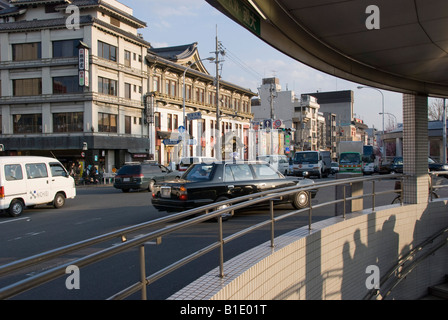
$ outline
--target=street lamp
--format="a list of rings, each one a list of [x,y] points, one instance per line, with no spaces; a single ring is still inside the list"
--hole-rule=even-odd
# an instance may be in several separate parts
[[[398,127],[398,122],[397,118],[394,114],[386,112],[380,112],[379,114],[384,116],[384,114],[386,114],[390,116],[393,116],[395,120],[395,124],[396,122]]]
[[[199,62],[206,60],[210,61],[214,61],[216,59],[212,57],[207,57],[209,58],[202,59],[194,62],[187,67],[185,69],[183,73],[183,126],[185,131],[186,129],[186,116],[185,103],[186,95],[185,80],[186,72],[196,64]],[[183,157],[186,157],[186,140],[184,135],[183,140]]]

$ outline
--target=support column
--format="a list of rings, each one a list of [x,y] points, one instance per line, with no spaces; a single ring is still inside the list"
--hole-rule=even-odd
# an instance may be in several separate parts
[[[428,97],[424,95],[418,95],[404,94],[403,97],[403,154],[404,166],[403,170],[404,174],[408,176],[405,180],[404,185],[404,202],[412,204],[424,203],[428,201],[428,190],[429,186],[428,179]]]

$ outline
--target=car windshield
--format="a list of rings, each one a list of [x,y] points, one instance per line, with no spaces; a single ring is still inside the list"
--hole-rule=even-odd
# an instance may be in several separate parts
[[[360,163],[360,159],[359,154],[355,153],[344,153],[342,154],[341,154],[339,162],[340,164],[351,163],[355,163],[359,164]]]
[[[192,167],[186,174],[185,178],[186,180],[195,181],[206,181],[211,179],[211,175],[213,167],[213,164],[209,164],[201,163],[202,164],[197,164]]]
[[[318,156],[317,152],[305,152],[303,153],[296,153],[295,156],[294,161],[297,163],[317,163],[318,161]]]
[[[436,163],[432,158],[428,158],[428,162],[429,164]]]

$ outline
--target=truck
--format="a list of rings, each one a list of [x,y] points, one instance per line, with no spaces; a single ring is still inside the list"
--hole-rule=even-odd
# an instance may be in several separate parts
[[[319,178],[326,177],[330,174],[331,170],[331,162],[330,151],[299,151],[295,152],[293,160],[293,174],[296,176],[310,177],[311,176],[318,176]]]
[[[341,141],[338,146],[339,166],[339,173],[358,173],[363,174],[362,167],[362,162],[363,148],[364,146],[362,141]]]

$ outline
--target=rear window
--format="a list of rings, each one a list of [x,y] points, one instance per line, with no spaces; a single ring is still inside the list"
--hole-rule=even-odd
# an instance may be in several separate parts
[[[19,164],[12,164],[10,165],[6,165],[4,166],[5,176],[6,180],[9,181],[21,180],[23,179],[23,175],[21,165]]]
[[[278,179],[280,176],[278,172],[268,165],[262,164],[255,164],[251,166],[253,167],[253,168],[258,179]]]
[[[117,175],[125,175],[140,174],[141,172],[141,167],[137,165],[125,165],[118,171]]]

